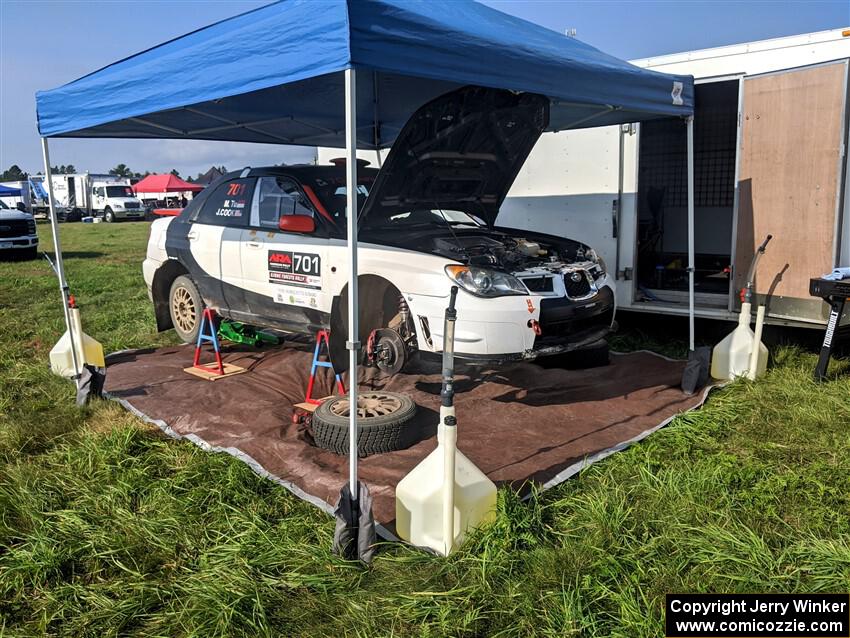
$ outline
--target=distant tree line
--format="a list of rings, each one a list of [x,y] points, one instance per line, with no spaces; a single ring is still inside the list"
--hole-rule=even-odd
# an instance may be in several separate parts
[[[0,175],[0,181],[22,181],[28,179],[28,174],[21,169],[18,165],[13,165],[9,168]]]
[[[124,163],[120,163],[109,170],[109,174],[115,176],[123,178],[141,178],[146,177],[152,173],[150,171],[140,172],[135,172]],[[18,165],[13,165],[0,175],[0,181],[23,181],[29,178],[29,174],[21,169]],[[74,174],[78,172],[76,168],[73,164],[65,165],[51,166],[51,172],[54,174]],[[185,181],[193,182],[204,177],[206,173],[200,171],[196,177],[188,176]],[[210,170],[214,169],[223,174],[227,173],[226,166],[212,166]],[[176,177],[180,177],[180,173],[177,169],[173,169],[169,172]],[[41,175],[40,170],[36,175]]]

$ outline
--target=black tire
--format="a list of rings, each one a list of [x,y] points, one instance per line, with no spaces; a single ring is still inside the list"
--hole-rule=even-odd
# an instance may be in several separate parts
[[[104,210],[103,217],[105,222],[109,223],[113,223],[115,221],[115,217],[113,212],[111,208],[107,206]]]
[[[38,251],[37,246],[32,246],[21,251],[22,255],[22,259],[27,260],[35,260],[38,256]]]
[[[169,311],[174,329],[177,334],[184,343],[192,344],[196,343],[201,324],[204,305],[202,298],[194,282],[187,275],[180,275],[173,282],[170,288],[168,301]]]
[[[390,397],[399,406],[390,413],[358,418],[359,431],[358,438],[358,455],[361,457],[403,449],[420,440],[416,428],[410,427],[409,423],[416,413],[416,405],[410,397],[404,394],[385,392],[366,392],[359,395],[363,399],[374,397]],[[314,411],[312,418],[312,434],[317,446],[340,455],[347,455],[349,451],[349,419],[347,415],[341,416],[335,409],[340,402],[347,402],[347,397],[336,397],[325,401]]]

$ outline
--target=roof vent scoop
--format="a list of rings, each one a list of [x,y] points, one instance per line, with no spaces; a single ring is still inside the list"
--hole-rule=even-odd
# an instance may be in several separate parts
[[[331,164],[338,167],[344,167],[346,164],[346,158],[335,158],[330,160]],[[358,157],[357,162],[358,167],[366,167],[372,165],[369,161]]]

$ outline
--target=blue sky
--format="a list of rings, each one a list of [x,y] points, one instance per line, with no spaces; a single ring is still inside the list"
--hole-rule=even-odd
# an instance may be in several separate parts
[[[41,168],[40,148],[35,123],[34,92],[63,84],[111,62],[221,19],[268,3],[243,0],[123,0],[101,1],[45,0],[0,0],[0,170],[16,164],[33,173]],[[792,2],[672,1],[642,2],[636,1],[486,0],[486,4],[558,31],[575,27],[578,38],[621,58],[628,59],[842,27],[850,26],[850,3],[846,0],[812,0]],[[104,172],[121,161],[137,171],[162,171],[176,168],[184,175],[193,175],[215,163],[233,168],[310,159],[312,150],[256,145],[204,142],[109,140],[56,140],[51,142],[52,164],[74,164],[79,171]]]

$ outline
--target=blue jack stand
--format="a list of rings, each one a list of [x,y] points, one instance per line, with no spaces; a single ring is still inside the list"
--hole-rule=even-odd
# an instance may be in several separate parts
[[[318,405],[322,401],[312,398],[312,394],[317,368],[321,367],[333,369],[333,366],[330,360],[324,361],[319,358],[322,343],[324,343],[329,360],[330,358],[329,354],[328,333],[326,330],[319,330],[316,337],[316,341],[307,390],[305,402],[314,405]],[[335,373],[335,377],[340,393],[345,395],[346,391],[340,375]]]

